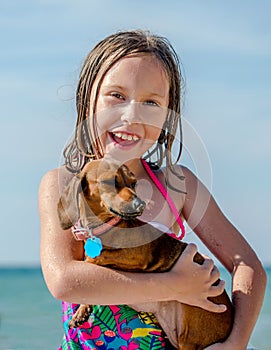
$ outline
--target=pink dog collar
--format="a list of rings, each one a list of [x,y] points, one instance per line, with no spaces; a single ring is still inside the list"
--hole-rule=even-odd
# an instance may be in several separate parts
[[[101,240],[98,236],[105,232],[109,230],[116,225],[122,220],[120,217],[114,217],[114,218],[105,223],[101,224],[101,225],[94,228],[88,228],[82,227],[80,218],[78,221],[71,229],[74,236],[76,240],[84,240],[85,242],[84,248],[87,256],[92,257],[90,258],[95,258],[101,254],[102,248],[102,244]]]
[[[119,217],[115,217],[113,218],[107,222],[102,224],[101,225],[94,228],[88,228],[82,227],[80,218],[78,221],[71,229],[74,236],[76,240],[88,240],[86,239],[91,238],[94,236],[98,236],[106,232],[119,223],[122,219]]]

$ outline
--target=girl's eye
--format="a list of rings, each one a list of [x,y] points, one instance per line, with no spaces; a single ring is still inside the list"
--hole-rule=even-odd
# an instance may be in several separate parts
[[[121,94],[116,92],[112,92],[110,95],[113,97],[117,98],[118,99],[124,100],[124,98]]]
[[[144,104],[152,106],[158,106],[158,103],[152,100],[148,100],[144,102]]]

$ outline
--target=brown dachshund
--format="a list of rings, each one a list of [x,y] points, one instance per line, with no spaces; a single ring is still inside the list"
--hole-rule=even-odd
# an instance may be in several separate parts
[[[187,244],[177,240],[162,232],[152,226],[137,219],[142,213],[145,207],[145,203],[135,193],[136,178],[125,165],[119,166],[115,163],[102,160],[96,160],[87,164],[82,172],[71,180],[61,197],[58,204],[58,213],[62,229],[71,228],[80,219],[84,232],[91,232],[87,229],[99,230],[102,226],[102,232],[99,237],[102,243],[102,250],[99,256],[92,258],[86,256],[86,260],[92,263],[120,270],[134,272],[165,272],[170,270],[181,255]],[[154,313],[173,346],[183,350],[201,350],[214,343],[222,341],[227,338],[231,330],[233,317],[233,309],[229,298],[225,291],[220,296],[210,298],[214,303],[227,305],[227,310],[223,313],[213,313],[200,308],[191,306],[174,301],[154,303],[155,307]],[[70,322],[70,327],[77,327],[88,319],[92,309],[90,305],[80,305],[79,309]],[[195,262],[202,264],[204,259],[198,252],[194,258]]]

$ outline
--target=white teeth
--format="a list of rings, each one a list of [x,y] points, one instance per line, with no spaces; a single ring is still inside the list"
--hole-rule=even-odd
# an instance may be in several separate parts
[[[136,141],[140,140],[138,139],[140,138],[135,135],[130,135],[129,133],[129,135],[125,133],[118,132],[114,134],[116,135],[115,136],[124,140],[133,141],[131,140]]]

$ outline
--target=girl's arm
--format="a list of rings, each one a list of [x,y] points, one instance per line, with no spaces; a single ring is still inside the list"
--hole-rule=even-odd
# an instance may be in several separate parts
[[[211,287],[219,276],[219,272],[213,268],[212,260],[208,260],[202,266],[192,262],[196,249],[194,245],[190,245],[185,251],[170,273],[129,273],[113,270],[83,261],[84,257],[83,244],[73,238],[70,230],[63,231],[60,227],[57,211],[57,205],[61,192],[70,179],[64,171],[54,170],[45,175],[41,182],[39,193],[39,206],[41,230],[41,261],[44,277],[48,287],[53,296],[59,299],[75,303],[86,304],[137,304],[152,301],[177,300],[191,304],[195,304],[211,311],[223,311],[225,307],[214,304],[207,300],[208,297],[221,294],[224,288],[223,283],[216,287]],[[196,279],[192,278],[195,274],[200,277]],[[198,294],[203,295],[199,301]]]
[[[215,201],[210,195],[208,191],[192,173],[184,167],[183,171],[186,179],[186,186],[187,194],[185,204],[183,210],[183,214],[190,226],[209,249],[227,269],[232,275],[232,298],[235,309],[234,325],[231,334],[224,344],[219,344],[208,347],[208,350],[222,349],[241,350],[245,350],[248,343],[262,305],[266,284],[266,275],[262,266],[255,253],[246,241],[234,226],[228,221],[219,208]]]

